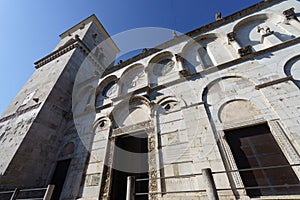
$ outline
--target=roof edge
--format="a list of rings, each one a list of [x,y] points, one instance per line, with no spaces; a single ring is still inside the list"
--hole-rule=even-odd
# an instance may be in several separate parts
[[[113,41],[108,33],[96,16],[97,15],[93,14],[92,15],[83,20],[67,30],[58,36],[62,39],[69,35],[69,34],[74,32],[82,26],[82,24],[87,24],[91,22],[94,22],[103,34],[104,35],[106,39],[108,39],[111,44],[116,51],[119,52],[120,50],[114,41]]]

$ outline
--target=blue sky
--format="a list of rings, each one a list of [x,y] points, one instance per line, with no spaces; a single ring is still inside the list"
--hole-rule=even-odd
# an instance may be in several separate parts
[[[144,27],[158,27],[171,29],[183,33],[185,33],[214,21],[215,13],[220,11],[223,16],[227,16],[242,9],[259,2],[258,0],[217,0],[210,1],[196,0],[125,0],[93,0],[89,1],[79,0],[54,0],[50,1],[30,0],[0,0],[0,7],[1,29],[0,33],[1,43],[0,53],[1,57],[0,74],[0,113],[2,113],[26,82],[34,71],[34,67],[33,63],[51,52],[59,41],[59,35],[71,27],[92,14],[95,14],[111,36],[127,30]]]

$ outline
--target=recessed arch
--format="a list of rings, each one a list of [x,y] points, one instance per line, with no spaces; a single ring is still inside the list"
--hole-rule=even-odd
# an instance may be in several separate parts
[[[213,80],[207,83],[202,92],[201,98],[202,96],[202,101],[206,100],[204,98],[207,94],[209,90],[209,88],[212,88],[212,86],[219,82],[223,80],[235,78],[243,79],[243,80],[248,82],[252,85],[254,86],[254,83],[249,79],[239,75],[229,75],[221,77],[220,77]]]
[[[125,94],[131,92],[140,87],[147,85],[147,76],[145,72],[145,68],[143,64],[137,63],[127,68],[122,74],[118,83],[120,90],[119,89],[119,94]]]
[[[247,17],[236,23],[232,31],[235,32],[238,43],[243,47],[250,45],[257,51],[264,48],[268,47],[270,45],[274,45],[282,41],[285,41],[293,38],[290,33],[285,30],[282,26],[277,26],[285,19],[281,16],[273,13],[262,13],[264,14],[259,14]],[[274,36],[272,40],[267,43],[263,42],[262,38],[265,33],[262,31],[258,31],[258,26],[264,30],[269,29],[270,31],[270,35]]]
[[[157,104],[161,106],[159,107],[163,109],[162,111],[167,112],[175,109],[176,107],[179,108],[181,107],[182,101],[179,99],[173,96],[168,96],[164,97],[162,99],[158,100]]]
[[[110,127],[111,124],[110,121],[109,117],[105,116],[101,116],[103,117],[98,117],[100,118],[96,119],[93,125],[93,133],[95,133],[98,128],[100,129],[104,129],[108,127]]]
[[[160,81],[164,79],[163,77],[167,77],[167,75],[171,73],[174,69],[176,64],[173,53],[169,51],[165,51],[155,55],[148,63],[148,65],[146,69],[146,71],[148,75],[148,84],[152,86],[158,85]]]
[[[300,87],[300,55],[297,55],[287,61],[283,68],[286,75],[287,76],[291,76],[292,78],[292,80],[299,89]]]
[[[198,71],[202,71],[203,69],[211,67],[228,61],[232,59],[230,51],[225,45],[227,40],[225,39],[225,35],[213,33],[201,35],[190,40],[182,49],[182,56],[184,59],[184,67],[188,69],[192,74]]]
[[[148,67],[147,68],[149,67],[150,63],[154,63],[158,62],[162,59],[166,57],[173,57],[173,53],[169,51],[163,51],[165,52],[161,52],[155,55],[154,54],[154,58],[153,56],[148,63]]]
[[[218,111],[218,116],[219,120],[222,124],[226,124],[235,123],[243,121],[253,120],[258,116],[262,113],[261,112],[260,108],[255,105],[254,103],[247,99],[234,99],[224,103],[221,105],[219,110]]]
[[[132,96],[132,97],[119,103],[119,104],[115,106],[110,115],[110,119],[114,122],[114,127],[119,127],[128,126],[142,122],[151,120],[151,104],[149,100],[145,97],[141,96]]]
[[[116,96],[118,92],[118,88],[117,84],[118,80],[117,76],[113,75],[107,77],[103,80],[102,80],[96,90],[95,106],[97,107],[103,105],[104,99],[114,97]]]

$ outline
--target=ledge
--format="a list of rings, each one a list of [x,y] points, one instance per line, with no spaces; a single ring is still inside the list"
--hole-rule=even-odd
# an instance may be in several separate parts
[[[41,105],[41,103],[37,103],[39,104],[34,105],[19,111],[17,111],[14,113],[10,115],[3,117],[0,119],[0,123],[1,123],[8,120],[18,116],[25,113],[37,108]]]
[[[286,76],[288,77],[281,78],[274,80],[261,84],[255,86],[255,89],[259,90],[259,89],[270,86],[280,83],[285,82],[291,80],[292,80],[292,76]]]

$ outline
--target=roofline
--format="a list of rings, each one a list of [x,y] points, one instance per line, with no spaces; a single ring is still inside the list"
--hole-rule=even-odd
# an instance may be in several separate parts
[[[119,64],[114,66],[108,70],[106,71],[108,72],[103,74],[106,75],[126,66],[132,63],[158,52],[165,48],[172,46],[179,43],[183,41],[188,37],[192,37],[197,34],[207,32],[211,30],[227,24],[235,20],[246,16],[254,13],[258,11],[282,2],[286,1],[288,0],[264,0],[253,5],[238,11],[234,13],[219,20],[210,23],[193,30],[186,33],[177,37],[160,44],[155,47],[152,48],[145,52],[141,53],[126,60]]]
[[[108,39],[111,44],[116,51],[119,52],[120,50],[113,40],[112,40],[110,36],[107,32],[106,30],[98,19],[95,14],[92,14],[92,15],[75,25],[58,36],[62,39],[67,36],[71,33],[75,32],[78,29],[83,25],[81,24],[87,24],[91,22],[92,21],[94,22],[104,35],[106,39]]]

